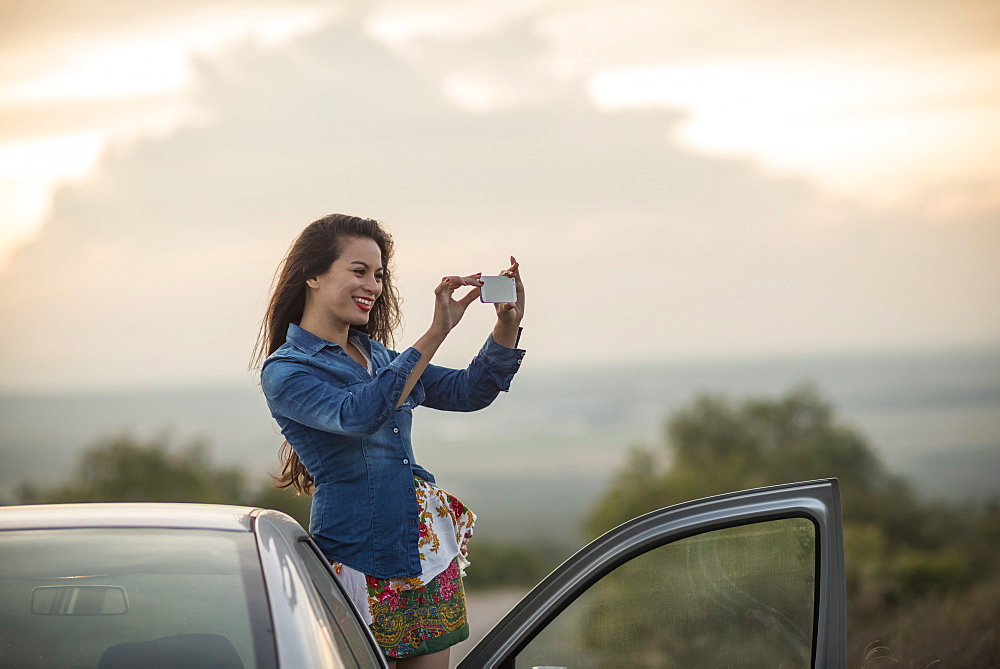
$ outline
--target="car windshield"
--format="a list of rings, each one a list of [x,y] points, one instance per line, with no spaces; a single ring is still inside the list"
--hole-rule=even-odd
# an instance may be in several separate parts
[[[274,666],[275,656],[265,595],[253,534],[248,532],[183,529],[104,528],[0,531],[0,666],[55,667],[140,667],[163,666],[252,668]]]

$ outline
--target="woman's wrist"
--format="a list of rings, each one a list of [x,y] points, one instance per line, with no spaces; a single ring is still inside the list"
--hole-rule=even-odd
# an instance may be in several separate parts
[[[512,323],[508,323],[498,320],[492,332],[493,339],[499,344],[508,348],[516,348],[520,326],[520,322]]]
[[[433,326],[410,347],[420,353],[420,357],[414,365],[406,379],[400,396],[395,406],[397,409],[401,407],[418,381],[448,332],[442,333]]]
[[[433,325],[414,343],[413,347],[420,351],[425,355],[434,351],[443,343],[450,331],[438,328]]]

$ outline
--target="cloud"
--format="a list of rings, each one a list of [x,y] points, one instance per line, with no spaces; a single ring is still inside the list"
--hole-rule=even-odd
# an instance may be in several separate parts
[[[196,103],[210,112],[209,121],[115,147],[103,156],[91,181],[62,188],[40,237],[17,253],[0,277],[0,361],[6,388],[38,389],[207,382],[243,378],[273,269],[293,236],[310,220],[336,210],[385,219],[397,239],[407,322],[403,345],[416,338],[431,318],[430,290],[443,271],[498,271],[512,252],[523,264],[529,291],[525,343],[541,364],[728,354],[953,345],[989,341],[1000,333],[1000,309],[994,300],[997,271],[985,248],[997,248],[996,211],[935,223],[918,209],[877,213],[828,197],[807,180],[769,177],[749,160],[701,156],[669,140],[682,115],[666,111],[603,113],[589,103],[583,81],[571,77],[543,104],[525,104],[472,114],[447,97],[441,72],[368,37],[362,16],[354,16],[274,52],[246,44],[199,62]],[[477,304],[436,360],[459,365],[477,348],[491,325],[489,307]],[[522,62],[547,58],[547,46],[517,21],[504,33],[485,40],[473,59],[485,72],[504,61],[489,62],[490,45],[519,45]]]
[[[944,186],[983,179],[1000,183],[1000,171],[994,158],[1000,151],[1000,134],[993,129],[1000,110],[1000,96],[988,94],[1000,77],[1000,51],[947,61],[925,60],[880,65],[856,53],[805,54],[772,62],[747,60],[632,68],[599,72],[590,79],[589,90],[596,104],[608,110],[662,108],[689,111],[688,118],[674,130],[677,143],[703,153],[754,157],[765,168],[780,174],[810,175],[831,191],[875,203],[912,199],[931,185]],[[991,199],[970,206],[992,207]]]
[[[965,186],[980,180],[1000,185],[995,159],[1000,143],[993,121],[1000,111],[1000,32],[982,29],[1000,20],[996,3],[967,0],[960,11],[926,0],[902,5],[890,2],[852,2],[803,10],[778,0],[749,3],[609,2],[599,1],[568,3],[411,3],[381,8],[365,21],[368,32],[423,68],[437,73],[450,100],[474,114],[552,103],[578,91],[582,80],[593,103],[607,110],[660,107],[685,115],[671,130],[676,143],[701,153],[749,158],[775,174],[808,177],[833,194],[846,195],[876,205],[899,204],[934,190],[951,209],[960,201],[971,210],[990,210],[996,198],[988,191],[977,201]]]
[[[126,3],[110,0],[101,3],[42,0],[36,3],[8,3],[0,9],[0,149],[0,191],[11,195],[0,200],[0,267],[6,262],[10,249],[33,236],[49,208],[53,191],[71,174],[81,173],[79,144],[82,138],[98,147],[88,153],[92,158],[112,141],[124,141],[139,135],[171,132],[176,127],[199,120],[199,110],[191,106],[185,95],[193,78],[192,61],[245,41],[273,48],[333,18],[338,7],[309,1],[238,3],[227,0],[169,3]],[[31,174],[6,175],[5,165],[13,153],[24,157]],[[94,163],[91,158],[81,171],[89,173]],[[53,145],[66,147],[66,151],[52,151]]]

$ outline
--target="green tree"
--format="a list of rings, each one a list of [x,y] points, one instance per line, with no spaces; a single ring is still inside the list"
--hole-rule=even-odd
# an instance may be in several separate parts
[[[919,532],[920,518],[913,493],[903,479],[888,472],[859,433],[836,420],[830,406],[810,387],[798,388],[777,399],[753,398],[738,402],[720,396],[703,396],[672,416],[666,426],[663,450],[634,449],[623,469],[587,519],[587,530],[594,536],[636,515],[679,502],[736,490],[809,479],[837,477],[841,483],[845,517],[860,521],[877,521],[894,532],[912,535]]]
[[[812,387],[801,387],[777,398],[752,398],[739,401],[717,396],[703,396],[673,415],[666,424],[664,443],[657,449],[635,448],[586,519],[585,528],[593,537],[637,515],[680,502],[731,491],[795,481],[834,477],[841,483],[848,589],[850,656],[862,661],[866,644],[878,638],[884,647],[894,639],[898,650],[923,649],[906,658],[920,667],[942,657],[943,649],[967,644],[961,656],[973,663],[962,666],[996,666],[998,647],[995,637],[998,583],[995,555],[1000,543],[1000,514],[995,504],[984,509],[956,508],[921,501],[903,478],[888,471],[860,433],[837,420],[831,407]],[[949,627],[933,616],[913,616],[913,610],[930,611],[935,601],[954,609],[955,597],[969,597],[992,623],[972,625],[976,615],[965,616],[962,625]]]
[[[244,473],[240,468],[215,466],[211,461],[206,443],[197,440],[179,449],[170,448],[165,434],[143,441],[127,433],[96,441],[85,450],[67,483],[48,488],[39,488],[33,485],[21,485],[20,496],[24,503],[109,502],[177,502],[237,504],[246,499]]]
[[[234,504],[276,509],[287,513],[308,528],[310,498],[274,487],[272,480],[265,480],[252,489],[247,483],[247,476],[242,468],[214,464],[207,443],[195,440],[183,446],[173,448],[164,434],[143,441],[129,434],[121,434],[97,440],[85,449],[67,482],[48,487],[27,483],[21,485],[18,496],[23,503],[142,502],[174,502]]]
[[[558,551],[538,542],[521,545],[475,538],[469,543],[468,556],[472,565],[464,582],[468,590],[482,590],[497,587],[515,587],[527,589],[540,581],[559,564],[553,557]]]

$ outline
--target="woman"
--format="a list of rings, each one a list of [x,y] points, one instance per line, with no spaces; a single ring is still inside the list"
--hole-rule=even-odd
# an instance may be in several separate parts
[[[485,345],[464,371],[430,365],[433,355],[479,293],[479,275],[444,277],[435,288],[435,307],[430,327],[411,347],[400,353],[387,348],[400,319],[399,302],[390,270],[393,247],[390,235],[374,220],[333,214],[308,225],[294,242],[281,264],[258,341],[256,360],[264,359],[260,379],[270,410],[287,441],[282,447],[283,469],[277,485],[313,494],[309,530],[345,584],[393,666],[404,668],[447,667],[450,646],[467,638],[468,630],[461,576],[466,544],[472,532],[474,515],[456,499],[435,486],[435,478],[415,462],[410,437],[412,410],[419,405],[456,412],[486,408],[509,384],[525,352],[517,348],[524,309],[524,291],[515,259],[503,274],[515,278],[517,302],[496,305],[497,322]],[[472,287],[460,296],[455,293],[464,286]]]

